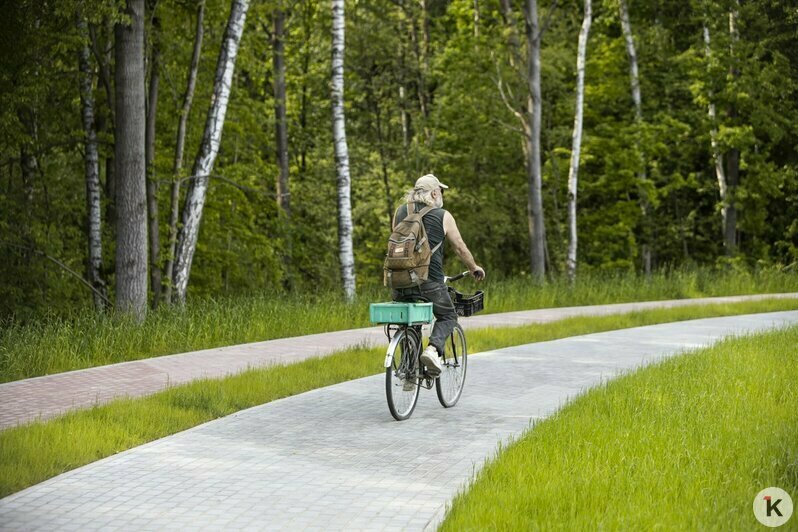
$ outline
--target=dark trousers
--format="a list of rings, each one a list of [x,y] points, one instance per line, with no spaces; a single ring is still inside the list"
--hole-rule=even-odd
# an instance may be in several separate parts
[[[432,281],[426,281],[419,287],[412,287],[393,290],[392,294],[394,301],[413,301],[424,300],[433,304],[433,313],[436,319],[430,338],[429,343],[437,349],[440,355],[443,355],[446,341],[457,322],[457,315],[445,284],[440,282]]]

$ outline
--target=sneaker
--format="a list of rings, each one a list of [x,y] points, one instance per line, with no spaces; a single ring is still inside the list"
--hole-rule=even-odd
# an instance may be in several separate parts
[[[428,373],[434,376],[440,375],[443,369],[439,359],[438,350],[433,346],[428,346],[422,353],[420,359],[422,363],[426,368]]]
[[[411,392],[415,390],[417,386],[416,380],[414,379],[406,379],[403,384],[403,391],[407,392]]]

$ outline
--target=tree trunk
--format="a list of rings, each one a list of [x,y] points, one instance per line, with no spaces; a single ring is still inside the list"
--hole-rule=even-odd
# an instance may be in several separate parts
[[[304,2],[303,25],[302,31],[303,35],[301,71],[301,90],[299,117],[299,123],[302,141],[299,145],[299,172],[302,177],[306,176],[307,165],[306,156],[309,145],[307,131],[307,124],[309,101],[309,94],[308,79],[310,66],[311,52],[312,45],[311,40],[312,29],[311,22],[314,18],[315,10],[315,4],[308,2]]]
[[[737,211],[735,203],[736,188],[739,184],[740,154],[738,148],[730,148],[726,155],[727,169],[726,173],[727,181],[727,198],[726,217],[724,231],[724,242],[726,254],[733,257],[737,250]],[[729,14],[730,46],[731,65],[729,73],[732,80],[740,76],[736,66],[735,47],[739,37],[737,26],[737,11],[733,10]],[[732,104],[728,108],[727,115],[733,122],[737,115],[736,105]]]
[[[79,54],[80,86],[82,117],[84,131],[85,153],[85,170],[87,213],[88,257],[87,277],[89,284],[94,288],[93,297],[95,309],[101,313],[105,308],[104,297],[106,293],[106,289],[102,274],[102,242],[101,207],[98,146],[94,120],[93,74],[90,62],[90,52],[88,43],[84,42]],[[82,37],[87,40],[88,34],[86,23],[82,16],[78,14],[78,28]]]
[[[276,7],[274,11],[272,41],[273,48],[274,92],[275,131],[277,161],[279,168],[279,173],[276,185],[278,206],[290,217],[289,164],[286,107],[286,72],[284,46],[285,40],[285,13],[281,7]]]
[[[173,166],[173,179],[170,195],[169,244],[166,263],[163,270],[164,299],[167,303],[172,304],[174,259],[176,250],[178,229],[180,191],[182,180],[182,172],[187,123],[191,108],[195,88],[204,32],[203,27],[204,18],[205,0],[200,0],[197,7],[197,14],[195,35],[192,56],[187,80],[187,84],[179,117],[175,154]]]
[[[338,191],[338,216],[339,256],[344,293],[348,301],[352,301],[355,296],[355,270],[352,239],[353,231],[351,203],[350,178],[348,152],[345,129],[344,102],[344,68],[345,34],[344,0],[332,0],[332,101],[333,129]]]
[[[286,36],[285,21],[286,15],[281,1],[273,12],[272,48],[273,56],[275,132],[276,159],[279,169],[276,185],[278,206],[290,220],[291,214],[289,179],[289,157],[286,106],[286,83],[285,40]],[[292,290],[292,269],[293,243],[292,232],[290,228],[285,234],[286,251],[283,255],[283,261],[286,272],[284,279],[284,285],[287,290]]]
[[[115,103],[114,90],[112,82],[113,76],[111,65],[113,48],[112,39],[114,25],[106,18],[103,23],[103,28],[106,28],[109,36],[107,44],[102,42],[98,34],[98,28],[93,25],[89,26],[89,32],[91,37],[92,49],[98,64],[98,76],[106,96],[107,121],[105,113],[101,112],[102,107],[97,109],[97,131],[101,134],[106,130],[106,122],[109,122],[109,129],[115,131]],[[105,159],[106,225],[114,231],[116,227],[116,212],[115,208],[116,194],[115,161],[112,147]]]
[[[426,0],[418,0],[421,9],[422,21],[422,26],[421,37],[419,34],[415,9],[413,6],[407,6],[404,1],[400,2],[402,8],[408,23],[409,30],[413,53],[416,60],[416,91],[420,109],[424,124],[423,124],[425,139],[429,140],[429,128],[427,121],[430,111],[428,94],[426,84],[427,80],[428,52],[429,35],[428,34],[428,17],[426,7]]]
[[[407,110],[406,91],[404,85],[400,85],[399,88],[400,114],[402,134],[403,146],[406,150],[410,144],[410,118]]]
[[[641,146],[638,132],[635,139],[639,160],[638,176],[643,229],[642,242],[642,250],[644,271],[648,277],[651,273],[651,259],[652,255],[650,205],[647,195],[647,185],[646,158]],[[631,93],[634,106],[636,125],[640,127],[643,119],[642,112],[642,104],[636,50],[627,7],[625,0],[620,0],[620,18],[628,56],[630,64],[630,75]]]
[[[625,41],[627,53],[630,64],[630,72],[631,92],[634,105],[636,121],[642,121],[642,113],[641,98],[636,50],[627,7],[625,0],[620,0],[620,14],[622,29]]]
[[[577,255],[577,211],[576,206],[578,175],[580,158],[582,134],[584,87],[584,80],[586,57],[586,46],[592,19],[591,0],[585,0],[584,17],[578,40],[576,106],[572,142],[572,148],[568,182],[568,211],[569,233],[569,244],[567,262],[567,270],[570,281],[574,282],[576,277]]]
[[[508,42],[510,50],[510,64],[514,69],[519,68],[522,63],[521,54],[521,45],[515,17],[509,0],[500,0],[500,6],[503,19],[508,29]]]
[[[145,141],[146,108],[145,104],[144,37],[144,0],[128,0],[125,13],[130,19],[130,25],[117,24],[115,30],[116,36],[115,99],[116,105],[115,120],[115,152],[117,187],[116,305],[119,311],[132,314],[140,320],[145,317],[147,306],[147,233]]]
[[[151,66],[147,106],[146,139],[147,196],[149,239],[150,269],[150,284],[152,292],[153,308],[156,308],[160,300],[162,284],[160,265],[160,238],[158,196],[158,184],[154,170],[156,125],[160,72],[160,21],[158,17],[153,15],[152,20],[152,45]]]
[[[713,99],[713,95],[710,91],[708,95],[709,100],[708,111],[710,122],[710,137],[716,177],[718,184],[721,203],[722,229],[724,240],[724,247],[728,250],[726,235],[728,202],[727,183],[723,161],[723,155],[720,151],[717,138],[718,136],[716,108]],[[704,24],[703,32],[705,47],[705,56],[708,63],[711,57],[711,49],[709,28]]]
[[[209,110],[201,145],[192,170],[192,180],[188,190],[182,217],[183,224],[178,242],[174,271],[174,282],[176,295],[181,303],[185,300],[192,261],[195,250],[210,176],[219,148],[229,98],[236,58],[249,6],[249,0],[233,0],[231,10],[217,63],[212,100]]]
[[[25,134],[20,145],[20,166],[25,202],[25,221],[22,225],[22,239],[27,243],[33,245],[35,241],[32,231],[34,215],[34,179],[40,168],[38,159],[35,154],[38,141],[38,125],[35,111],[24,104],[17,112],[18,117],[24,129]],[[26,261],[30,260],[30,254],[26,253]]]
[[[540,78],[540,35],[536,0],[527,0],[526,8],[527,68],[526,80],[528,92],[526,118],[528,125],[527,150],[528,204],[527,208],[530,243],[530,264],[533,277],[540,281],[544,280],[545,270],[545,232],[543,212],[540,144],[541,116],[542,112]]]
[[[187,80],[187,84],[179,117],[178,129],[173,170],[175,175],[179,174],[182,169],[184,158],[184,152],[188,118],[192,107],[193,97],[196,85],[197,75],[204,33],[203,24],[204,20],[205,0],[198,2],[195,36],[191,61]]]

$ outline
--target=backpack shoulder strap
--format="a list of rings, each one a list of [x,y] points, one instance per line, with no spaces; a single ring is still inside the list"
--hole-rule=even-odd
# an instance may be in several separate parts
[[[436,207],[430,206],[426,206],[420,211],[419,212],[420,218],[421,218],[435,208]]]

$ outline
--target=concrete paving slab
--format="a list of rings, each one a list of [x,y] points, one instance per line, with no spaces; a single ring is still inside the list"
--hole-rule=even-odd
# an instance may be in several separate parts
[[[727,336],[798,324],[798,311],[794,311],[673,323],[595,334],[487,352],[471,358],[463,398],[454,409],[442,409],[433,391],[423,391],[413,418],[401,423],[393,421],[385,405],[383,376],[376,376],[347,382],[255,407],[85,466],[0,500],[0,530],[98,529],[159,530],[169,527],[216,530],[225,529],[423,530],[435,528],[444,514],[446,504],[496,450],[498,444],[523,433],[534,419],[545,417],[588,388],[625,371],[683,352],[686,346],[706,345]]]

